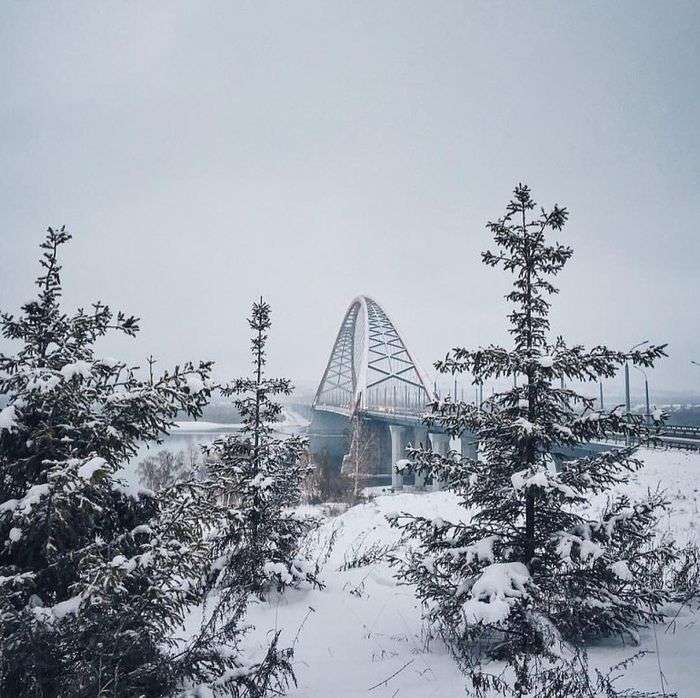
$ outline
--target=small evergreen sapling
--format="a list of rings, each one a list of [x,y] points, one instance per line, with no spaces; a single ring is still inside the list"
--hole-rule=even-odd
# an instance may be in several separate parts
[[[626,361],[649,368],[664,352],[664,345],[623,352],[600,346],[589,349],[549,338],[549,295],[558,292],[550,281],[573,255],[570,247],[545,242],[547,230],[561,231],[569,214],[559,206],[532,216],[535,205],[527,186],[519,185],[503,217],[488,225],[499,251],[482,254],[487,266],[501,266],[514,275],[513,289],[506,298],[514,305],[508,317],[514,344],[510,349],[494,346],[472,350],[456,348],[435,365],[443,373],[470,372],[475,383],[516,375],[520,384],[490,397],[479,407],[447,399],[434,404],[429,422],[443,426],[452,436],[472,431],[479,444],[478,461],[453,452],[444,457],[422,449],[412,450],[413,467],[444,480],[472,512],[466,523],[406,515],[395,516],[392,521],[414,543],[406,558],[394,560],[404,581],[411,583],[457,652],[466,658],[475,646],[485,646],[492,657],[510,657],[552,653],[563,640],[579,641],[611,634],[634,636],[641,625],[660,619],[659,607],[669,598],[651,570],[674,560],[673,546],[654,543],[654,521],[666,502],[658,491],[639,503],[609,492],[626,481],[642,464],[631,446],[574,458],[557,469],[553,454],[614,434],[624,433],[635,445],[650,436],[641,417],[624,415],[619,407],[606,414],[596,409],[594,400],[562,385],[612,377]],[[599,514],[588,506],[593,496],[609,495],[607,506]]]
[[[299,503],[301,482],[306,470],[306,441],[298,436],[282,439],[275,437],[272,425],[280,419],[281,407],[270,398],[277,394],[290,394],[292,385],[285,379],[269,379],[264,376],[265,348],[270,321],[270,307],[262,301],[254,304],[249,324],[253,330],[252,347],[254,373],[251,378],[241,378],[222,388],[223,395],[236,396],[235,405],[244,423],[241,432],[216,441],[205,452],[207,478],[201,481],[178,484],[173,489],[182,493],[197,511],[196,520],[205,522],[208,559],[202,586],[206,600],[200,638],[187,649],[195,655],[212,637],[227,645],[234,657],[238,656],[245,615],[251,596],[262,597],[272,589],[281,590],[304,581],[321,586],[300,551],[303,536],[309,529],[309,522],[294,513],[292,507]],[[273,637],[262,660],[253,666],[239,665],[218,688],[235,696],[262,696],[271,693],[280,694],[295,679],[291,664],[292,649],[278,649],[279,631]],[[199,685],[187,695],[198,696]]]
[[[253,377],[238,379],[221,389],[225,396],[235,396],[234,403],[241,416],[243,425],[241,432],[216,441],[208,450],[208,467],[212,485],[218,494],[217,502],[219,525],[211,540],[215,559],[211,572],[211,585],[221,590],[222,600],[232,595],[234,599],[240,591],[262,597],[270,588],[279,590],[305,582],[319,585],[314,572],[300,553],[301,538],[309,531],[310,522],[292,510],[300,502],[302,481],[308,469],[306,460],[307,441],[300,436],[276,437],[272,429],[281,416],[282,406],[273,400],[275,395],[289,395],[292,389],[289,380],[265,377],[267,333],[271,325],[269,305],[261,300],[253,304],[249,325],[252,330]]]

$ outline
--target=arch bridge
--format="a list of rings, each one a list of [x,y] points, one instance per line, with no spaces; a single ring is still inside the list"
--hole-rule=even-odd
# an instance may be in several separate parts
[[[428,376],[418,362],[387,312],[371,297],[360,295],[351,302],[343,318],[313,402],[314,417],[311,428],[311,447],[316,453],[326,448],[335,466],[349,471],[362,470],[365,480],[380,482],[390,479],[394,488],[399,490],[403,485],[403,477],[395,469],[396,463],[405,457],[405,449],[411,444],[429,446],[437,452],[448,453],[450,437],[437,426],[426,427],[422,422],[428,406],[436,397]],[[460,439],[463,454],[476,457],[476,444],[468,433]],[[416,477],[415,486],[422,487],[426,484]]]

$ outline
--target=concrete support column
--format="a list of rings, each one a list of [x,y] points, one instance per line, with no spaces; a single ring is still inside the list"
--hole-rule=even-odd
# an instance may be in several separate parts
[[[391,466],[392,486],[394,490],[401,490],[403,487],[403,478],[401,474],[396,472],[395,466],[398,461],[406,458],[406,449],[408,442],[408,428],[396,425],[389,425],[391,440]]]
[[[463,432],[460,437],[461,451],[462,456],[474,460],[478,460],[478,442],[472,432]]]
[[[434,452],[442,456],[446,456],[449,451],[450,436],[448,434],[440,433],[431,433],[430,438],[432,442],[432,448]],[[434,490],[441,490],[444,486],[444,481],[434,478]]]
[[[416,426],[413,431],[414,433],[413,444],[417,449],[420,445],[425,448],[432,448],[428,436],[428,429],[424,426]],[[425,474],[416,472],[415,475],[415,488],[420,490],[425,488]]]

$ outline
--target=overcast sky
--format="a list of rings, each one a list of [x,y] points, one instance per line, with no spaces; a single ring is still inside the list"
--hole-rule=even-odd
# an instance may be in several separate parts
[[[38,247],[46,226],[66,224],[75,236],[65,256],[66,304],[73,306],[100,299],[143,318],[138,340],[106,342],[103,353],[138,360],[152,352],[166,364],[190,358],[213,358],[224,376],[247,370],[248,332],[245,320],[251,300],[263,293],[274,309],[270,368],[308,385],[320,378],[346,305],[359,293],[371,295],[394,317],[411,349],[427,366],[452,346],[507,341],[504,300],[509,278],[480,264],[479,253],[491,243],[484,223],[500,215],[517,181],[528,181],[539,203],[567,205],[572,216],[560,240],[575,247],[575,256],[559,279],[562,292],[554,301],[553,328],[572,341],[627,347],[643,339],[669,343],[670,357],[653,372],[653,387],[700,389],[700,353],[699,130],[700,3],[694,2],[249,2],[140,3],[4,2],[0,27],[0,193],[3,224],[0,236],[0,307],[12,311],[31,296]]]

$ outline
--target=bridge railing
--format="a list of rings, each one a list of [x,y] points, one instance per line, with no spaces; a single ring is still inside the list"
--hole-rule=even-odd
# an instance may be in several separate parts
[[[427,414],[428,410],[427,406],[422,407],[414,406],[392,406],[371,405],[367,406],[358,406],[359,411],[373,413],[402,416],[422,416]],[[318,409],[329,409],[335,411],[339,410],[347,412],[349,414],[353,411],[351,405],[347,404],[336,404],[332,402],[327,402],[323,403],[317,403],[315,407]]]
[[[660,431],[662,435],[692,438],[700,440],[700,425],[673,425],[665,424]]]
[[[657,426],[653,431],[654,437],[650,442],[642,444],[649,447],[673,448],[687,450],[700,450],[700,425],[674,425],[664,424]],[[612,433],[607,436],[605,440],[616,443],[625,443],[627,438],[624,433]]]
[[[419,404],[403,405],[401,404],[395,405],[367,404],[363,404],[357,407],[365,412],[372,412],[385,414],[408,415],[414,416],[421,415],[425,415],[428,411],[428,406]]]

